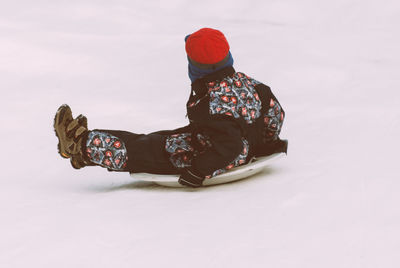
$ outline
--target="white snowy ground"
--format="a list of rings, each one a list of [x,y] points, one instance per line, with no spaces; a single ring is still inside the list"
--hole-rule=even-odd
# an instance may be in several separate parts
[[[2,1],[0,5],[0,127],[2,169],[0,187],[0,267],[307,267],[400,267],[400,179],[397,154],[400,143],[400,64],[400,4],[396,1],[355,0],[351,1],[286,0],[252,1],[93,1],[89,0],[67,1]],[[126,173],[110,173],[98,166],[75,171],[67,161],[58,157],[52,125],[54,113],[60,104],[68,103],[76,114],[88,115],[90,128],[105,128],[144,132],[185,126],[185,104],[190,88],[183,37],[205,26],[221,29],[230,42],[236,68],[271,86],[288,114],[281,137],[289,139],[289,155],[259,175],[240,182],[197,190],[171,189],[134,181]]]

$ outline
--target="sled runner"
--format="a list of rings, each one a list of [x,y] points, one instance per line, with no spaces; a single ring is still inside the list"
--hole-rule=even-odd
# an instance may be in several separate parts
[[[245,165],[234,168],[224,173],[209,179],[204,180],[203,186],[215,185],[220,184],[231,182],[243,179],[249,177],[262,171],[266,167],[274,160],[282,156],[285,153],[276,153],[271,155],[262,157],[254,158],[252,161]],[[145,181],[153,182],[160,185],[170,187],[185,187],[178,183],[179,175],[165,175],[146,173],[131,173],[130,176],[135,179]]]

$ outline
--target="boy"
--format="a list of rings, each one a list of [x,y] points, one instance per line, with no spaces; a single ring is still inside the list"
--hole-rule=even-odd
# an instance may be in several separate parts
[[[98,165],[113,171],[143,172],[159,174],[180,174],[179,182],[183,185],[194,187],[200,187],[205,179],[209,179],[234,167],[248,163],[253,157],[287,151],[287,142],[278,139],[285,116],[283,109],[269,87],[239,72],[235,71],[229,45],[222,32],[209,28],[203,28],[185,38],[185,47],[189,64],[188,72],[191,80],[191,91],[187,105],[187,114],[190,122],[188,126],[176,130],[162,131],[146,134],[137,134],[124,131],[110,130],[88,130],[86,117],[80,115],[74,119],[71,110],[67,105],[63,105],[58,109],[54,121],[54,129],[59,140],[58,149],[61,156],[69,159],[73,167],[78,169],[85,166]]]

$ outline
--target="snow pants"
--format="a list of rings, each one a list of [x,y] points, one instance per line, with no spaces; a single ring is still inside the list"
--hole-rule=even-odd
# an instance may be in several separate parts
[[[102,166],[112,171],[127,171],[133,173],[138,173],[142,172],[158,174],[179,174],[178,168],[171,163],[169,156],[165,149],[166,138],[170,135],[187,131],[187,127],[174,130],[160,131],[148,134],[138,134],[125,131],[115,130],[110,130],[98,129],[90,131],[86,143],[86,155],[93,164]]]

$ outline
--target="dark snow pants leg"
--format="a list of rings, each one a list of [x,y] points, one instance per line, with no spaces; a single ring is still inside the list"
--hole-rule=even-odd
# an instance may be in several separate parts
[[[138,134],[125,131],[113,130],[94,130],[89,133],[87,144],[87,152],[93,163],[117,171],[127,171],[137,173],[142,172],[160,174],[178,174],[177,169],[173,166],[165,149],[166,134],[163,132],[158,132],[147,134]],[[98,148],[100,144],[105,148]]]

